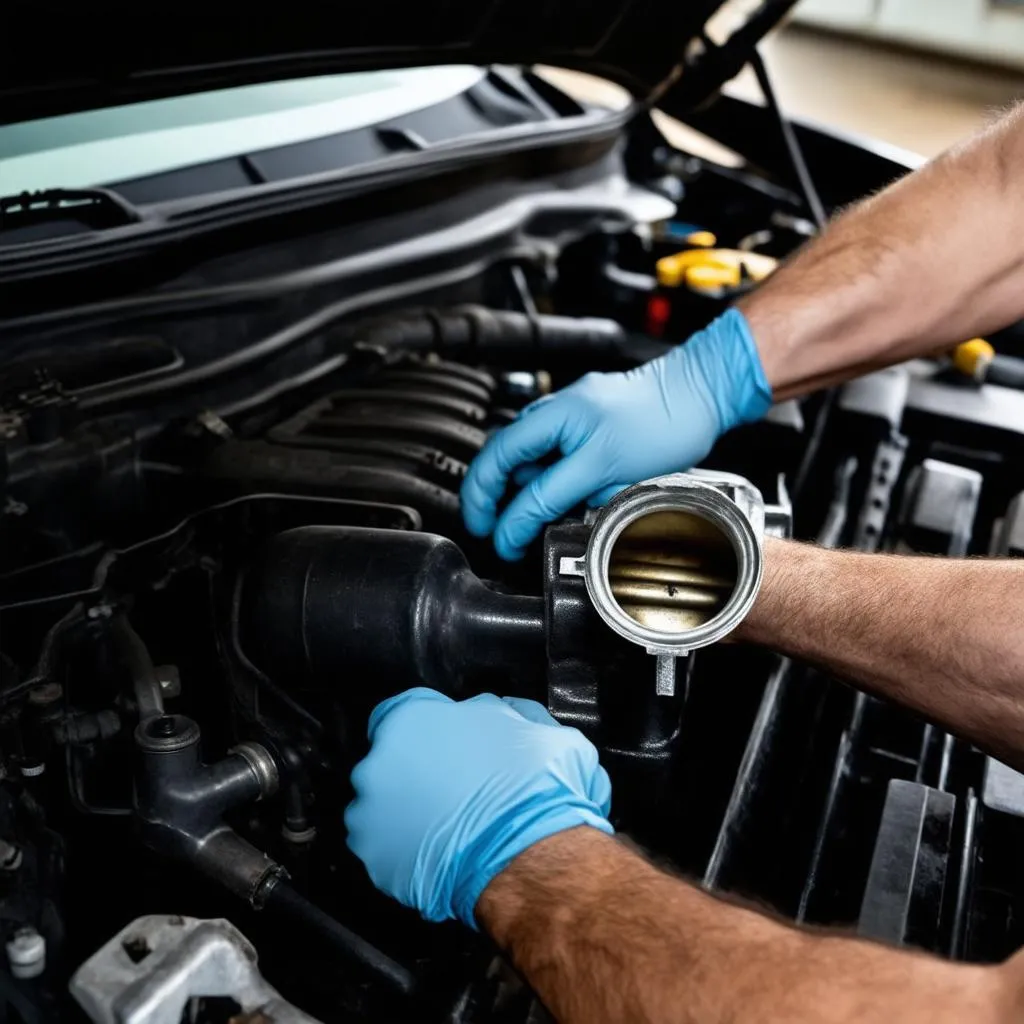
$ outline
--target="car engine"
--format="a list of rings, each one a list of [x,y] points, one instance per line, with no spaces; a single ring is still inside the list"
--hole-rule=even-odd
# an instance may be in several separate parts
[[[941,358],[898,367],[772,410],[765,421],[727,434],[697,473],[659,479],[553,525],[521,563],[506,564],[461,525],[458,487],[487,436],[530,402],[590,371],[633,367],[706,323],[812,233],[787,189],[670,151],[645,164],[613,147],[507,174],[511,184],[428,181],[415,209],[375,198],[356,219],[326,216],[253,239],[245,258],[220,250],[164,270],[129,302],[83,294],[74,317],[12,310],[0,379],[0,574],[0,934],[11,970],[0,973],[4,1020],[192,1021],[404,1020],[533,1022],[545,1011],[485,938],[455,923],[432,926],[377,892],[346,846],[342,819],[352,766],[367,752],[366,719],[378,701],[418,684],[461,697],[487,691],[532,697],[593,739],[612,778],[614,826],[665,864],[713,889],[752,898],[786,916],[975,961],[1000,959],[1024,941],[1024,779],[950,734],[806,666],[725,640],[756,594],[765,532],[836,546],[957,556],[1024,551],[1024,503],[1014,471],[1024,448],[1024,392],[964,379]],[[422,245],[399,258],[398,215]]]

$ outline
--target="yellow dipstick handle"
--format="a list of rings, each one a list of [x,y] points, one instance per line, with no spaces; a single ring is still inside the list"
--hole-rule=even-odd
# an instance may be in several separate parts
[[[737,249],[687,249],[682,252],[660,258],[654,265],[658,284],[664,288],[675,288],[684,284],[696,291],[709,288],[737,287],[744,277],[750,281],[763,281],[778,265],[778,260],[763,253],[750,253]]]
[[[692,246],[700,248],[712,248],[717,245],[717,237],[713,232],[705,230],[702,230],[693,232],[685,237],[685,242]]]
[[[954,351],[952,357],[953,364],[958,371],[967,376],[979,381],[983,379],[995,355],[995,350],[989,342],[981,338],[975,338],[958,345]]]
[[[731,249],[695,248],[661,258],[656,262],[656,275],[660,286],[672,288],[684,284],[695,291],[702,291],[740,286],[744,278],[757,282],[761,281],[776,269],[779,260],[764,254]]]

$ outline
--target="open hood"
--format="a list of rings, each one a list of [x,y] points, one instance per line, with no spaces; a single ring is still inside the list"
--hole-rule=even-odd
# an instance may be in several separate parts
[[[153,10],[111,0],[88,4],[41,5],[35,0],[7,0],[0,37],[0,124],[205,90],[340,71],[438,64],[545,63],[581,70],[613,80],[641,99],[670,84],[684,91],[687,104],[706,99],[741,68],[752,46],[792,7],[795,0],[763,0],[728,41],[713,47],[703,36],[706,20],[729,0],[449,0],[416,4],[329,4],[300,0],[257,6],[185,2]]]

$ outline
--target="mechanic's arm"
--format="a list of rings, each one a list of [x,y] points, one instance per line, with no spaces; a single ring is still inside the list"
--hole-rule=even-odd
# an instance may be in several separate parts
[[[577,730],[559,726],[539,703],[485,695],[457,703],[434,691],[417,688],[379,705],[370,720],[371,751],[352,773],[356,798],[345,813],[349,844],[382,890],[431,920],[458,918],[471,927],[483,927],[508,953],[562,1024],[614,1022],[712,1024],[739,1021],[852,1024],[1000,1024],[1018,1019],[1024,1004],[1021,966],[1014,960],[999,968],[958,965],[849,938],[799,930],[747,909],[720,901],[658,870],[610,835],[610,785],[593,746]]]
[[[1016,1019],[1015,984],[1022,970],[1013,962],[999,969],[954,964],[844,936],[798,930],[749,909],[719,900],[661,871],[616,840],[587,828],[556,835],[526,850],[489,884],[477,906],[478,919],[510,956],[557,1019],[565,1024],[621,1021],[696,1024],[748,1021],[760,1024],[892,1024],[993,1024]]]
[[[839,217],[828,229],[740,304],[755,337],[763,368],[777,399],[790,397],[885,365],[947,347],[1004,326],[1024,317],[1024,107],[1020,106],[991,127]]]
[[[1020,770],[1024,770],[1024,561],[985,559],[968,560],[839,552],[791,542],[768,540],[765,549],[765,577],[756,603],[734,637],[761,644],[822,666],[866,690],[906,706],[965,737]]]
[[[545,525],[584,500],[600,504],[614,490],[653,476],[686,469],[702,460],[721,433],[761,417],[774,399],[788,398],[891,363],[952,345],[1020,319],[1024,308],[1024,106],[988,130],[846,213],[740,304],[668,354],[627,373],[591,374],[540,402],[491,439],[470,467],[461,493],[467,529],[481,537],[493,532],[496,551],[505,558],[519,558]],[[499,505],[511,482],[523,487],[499,516]],[[556,451],[561,457],[546,467],[540,461]]]

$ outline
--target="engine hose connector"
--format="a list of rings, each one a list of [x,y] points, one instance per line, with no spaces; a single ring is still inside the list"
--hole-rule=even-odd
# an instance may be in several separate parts
[[[289,886],[284,868],[235,832],[223,818],[228,811],[273,795],[279,786],[279,768],[269,749],[251,740],[234,747],[224,759],[205,765],[200,756],[200,729],[193,720],[181,715],[160,715],[141,722],[134,736],[141,763],[136,788],[136,809],[144,841],[153,849],[188,863],[253,907],[306,926],[331,942],[334,948],[402,993],[412,992],[416,980],[408,970],[333,919]]]
[[[181,715],[159,715],[140,723],[134,735],[141,764],[136,787],[136,809],[145,842],[154,849],[186,861],[252,905],[258,906],[258,895],[267,879],[281,872],[277,864],[238,835],[223,821],[225,812],[272,795],[278,786],[278,768],[267,750],[257,743],[245,742],[220,761],[205,765],[200,758],[200,730],[194,721]]]

